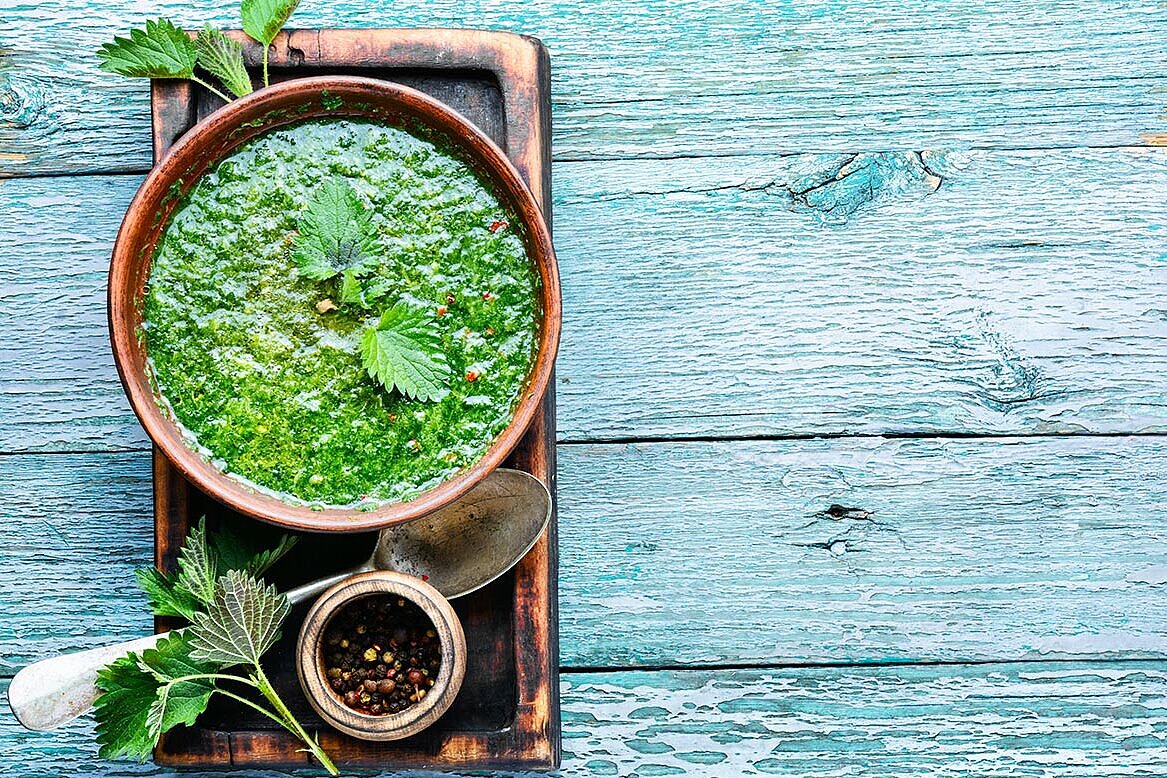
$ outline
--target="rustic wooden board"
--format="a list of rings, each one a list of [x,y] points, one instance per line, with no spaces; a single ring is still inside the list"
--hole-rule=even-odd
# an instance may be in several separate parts
[[[708,0],[560,0],[544,3],[484,0],[462,2],[317,0],[298,7],[292,21],[296,26],[441,26],[515,29],[542,37],[557,53],[555,148],[558,160],[805,151],[843,151],[984,146],[1016,148],[1122,145],[1161,140],[1165,72],[1148,65],[1161,59],[1167,19],[1155,4],[1137,1],[1008,4],[1002,0],[885,3],[877,0],[801,4]],[[144,86],[99,73],[92,52],[103,42],[142,22],[146,10],[114,0],[87,0],[84,15],[62,0],[49,0],[6,8],[0,26],[9,72],[0,87],[0,173],[145,170],[150,165],[149,152],[140,142],[149,116]],[[235,3],[192,5],[175,0],[157,0],[148,9],[190,27],[239,25]]]
[[[928,156],[930,174],[911,155],[885,155],[834,182],[837,158],[812,156],[557,164],[555,208],[560,222],[556,238],[565,292],[563,348],[558,367],[559,439],[580,441],[620,438],[911,433],[1143,432],[1167,429],[1167,275],[1162,268],[1162,236],[1167,233],[1167,149],[1117,149],[1044,152],[974,152]],[[0,359],[14,368],[0,373],[0,451],[111,449],[146,445],[112,367],[104,326],[105,267],[121,212],[139,181],[137,176],[17,179],[0,185],[0,278],[11,279],[0,305],[8,336],[0,344]],[[823,183],[813,209],[792,200],[788,188]],[[944,178],[933,193],[928,175]]]
[[[1167,437],[1083,437],[968,440],[870,440],[574,445],[559,446],[562,661],[567,668],[728,664],[1097,659],[1167,658],[1167,554],[1162,547]],[[149,456],[139,453],[0,456],[0,602],[0,675],[59,651],[139,636],[149,625],[144,597],[126,582],[151,555]],[[81,557],[86,561],[85,579],[62,577]],[[834,504],[860,509],[845,516],[821,515]]]
[[[1003,776],[1038,778],[1159,776],[1167,772],[1167,667],[1162,663],[1115,663],[1098,666],[1072,662],[853,668],[577,673],[563,675],[564,759],[561,775],[566,777],[682,775],[707,776],[785,775],[790,776]],[[8,716],[0,718],[0,762],[21,778],[56,778],[61,775],[125,776],[126,766],[92,762],[92,727],[83,719],[62,733],[26,733]],[[148,766],[132,771],[137,776],[176,775],[164,769]],[[288,773],[249,771],[250,778],[277,778]]]
[[[306,609],[295,609],[285,625],[283,639],[267,654],[272,682],[307,729],[313,732],[339,767],[551,769],[559,765],[559,738],[556,527],[554,517],[548,531],[510,574],[455,604],[468,640],[467,674],[453,706],[437,723],[419,735],[394,743],[367,742],[332,730],[307,706],[294,671],[295,640]],[[510,34],[449,30],[314,30],[283,33],[274,41],[269,63],[275,80],[348,72],[397,81],[426,91],[460,111],[503,148],[526,180],[550,222],[549,57],[539,41]],[[308,757],[295,737],[234,704],[212,705],[196,726],[165,733],[153,753],[157,763],[183,767],[264,767],[308,764]],[[204,514],[213,525],[250,523],[197,491],[156,448],[153,455],[155,561],[162,570],[175,570],[179,551],[191,524]],[[361,562],[375,545],[375,533],[352,536],[315,536],[291,553],[273,580],[284,589]],[[195,123],[222,103],[193,82],[155,81],[153,88],[153,141],[156,161]],[[536,475],[555,493],[554,387],[508,464]],[[253,43],[246,48],[249,65],[256,66],[261,48]],[[158,619],[158,630],[170,628],[170,620]]]

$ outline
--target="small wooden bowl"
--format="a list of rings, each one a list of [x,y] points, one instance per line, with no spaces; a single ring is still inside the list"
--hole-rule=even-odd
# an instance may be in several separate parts
[[[178,142],[146,178],[130,204],[115,242],[109,276],[109,315],[112,350],[121,381],[131,405],[150,438],[185,477],[209,496],[246,516],[299,530],[352,532],[379,528],[414,519],[447,505],[471,489],[509,456],[538,412],[551,379],[561,326],[561,304],[557,265],[548,228],[537,203],[506,154],[468,120],[427,95],[399,84],[361,77],[325,76],[286,81],[233,101],[201,121]],[[539,274],[542,315],[537,353],[526,385],[509,423],[478,462],[409,501],[390,503],[373,510],[305,506],[256,491],[224,473],[185,443],[181,427],[158,406],[141,335],[142,304],[153,256],[172,214],[203,173],[242,144],[273,129],[314,118],[358,118],[418,131],[448,148],[491,184],[496,197],[522,222],[515,227],[522,236],[534,269]]]
[[[466,641],[460,622],[450,603],[433,587],[417,578],[389,571],[374,571],[353,576],[331,587],[312,606],[302,626],[297,645],[297,671],[303,691],[311,705],[324,720],[342,732],[364,740],[383,741],[402,739],[422,731],[443,715],[453,702],[460,689],[466,671]],[[432,622],[439,642],[441,665],[434,685],[422,700],[401,713],[378,715],[362,714],[346,706],[326,680],[322,641],[328,623],[335,613],[355,600],[377,594],[389,594],[404,598],[416,604]]]

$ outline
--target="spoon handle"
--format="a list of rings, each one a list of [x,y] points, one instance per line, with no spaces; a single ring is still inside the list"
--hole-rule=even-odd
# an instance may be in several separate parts
[[[288,590],[285,594],[290,604],[294,606],[311,598],[323,592],[335,584],[359,573],[371,571],[375,569],[371,559],[363,565],[310,582],[301,586]]]
[[[8,700],[13,713],[22,725],[30,730],[45,731],[53,729],[73,720],[91,708],[99,693],[95,685],[99,669],[130,652],[140,652],[153,647],[170,633],[162,633],[122,643],[59,656],[37,662],[22,669],[13,677],[8,690]]]

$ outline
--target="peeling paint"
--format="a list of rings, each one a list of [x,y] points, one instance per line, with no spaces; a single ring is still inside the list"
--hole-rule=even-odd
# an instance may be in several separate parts
[[[1123,579],[1129,582],[1156,585],[1167,583],[1167,565],[1157,564],[1129,574]]]
[[[943,152],[927,152],[928,163],[919,151],[861,153],[846,155],[825,155],[807,158],[800,167],[804,170],[785,186],[792,210],[811,214],[824,223],[842,224],[860,210],[895,202],[912,201],[933,194],[941,187],[944,179],[929,166],[943,159]]]

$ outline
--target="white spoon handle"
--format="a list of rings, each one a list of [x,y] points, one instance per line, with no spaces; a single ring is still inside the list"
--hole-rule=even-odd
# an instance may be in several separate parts
[[[153,647],[170,633],[162,633],[122,643],[59,656],[37,662],[22,669],[13,677],[8,690],[8,700],[13,713],[22,725],[30,730],[43,731],[54,729],[80,716],[92,707],[98,695],[96,684],[97,674],[100,669],[129,652],[140,652]]]

